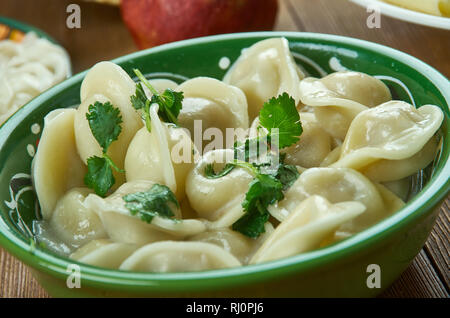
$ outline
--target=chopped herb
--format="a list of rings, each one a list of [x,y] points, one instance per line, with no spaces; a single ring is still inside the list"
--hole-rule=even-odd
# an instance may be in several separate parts
[[[87,159],[88,171],[84,178],[85,184],[90,188],[94,189],[95,193],[104,197],[115,182],[112,169],[120,172],[124,172],[122,169],[118,168],[107,154],[107,151],[112,142],[118,139],[122,129],[121,126],[122,120],[119,109],[114,107],[110,102],[104,103],[97,102],[89,106],[86,116],[91,130],[96,140],[102,148],[103,157],[93,156]]]
[[[299,137],[302,133],[302,128],[299,114],[296,108],[295,100],[286,93],[283,93],[282,95],[272,98],[263,105],[259,115],[260,125],[265,128],[266,128],[272,141],[278,139],[278,147],[281,149],[289,146],[295,143],[299,140]]]
[[[97,141],[102,148],[106,152],[113,141],[117,140],[122,130],[121,126],[122,120],[121,115],[119,109],[114,107],[110,102],[103,103],[97,102],[89,106],[88,111],[89,111],[86,115],[89,125],[94,136]]]
[[[282,191],[283,186],[280,181],[271,175],[259,174],[250,184],[250,188],[246,194],[245,199],[242,205],[246,213],[237,221],[232,226],[233,230],[239,231],[243,234],[252,238],[257,238],[260,234],[265,232],[264,225],[270,217],[269,212],[267,209],[268,206],[284,198]]]
[[[255,178],[250,184],[249,189],[242,204],[245,214],[232,225],[233,229],[253,238],[257,237],[265,231],[264,226],[270,215],[267,207],[284,198],[283,191],[287,190],[298,178],[299,174],[295,166],[284,164],[285,156],[280,155],[279,162],[274,160],[276,154],[271,143],[278,141],[278,148],[281,149],[290,146],[298,141],[302,131],[299,113],[296,108],[295,100],[286,93],[283,94],[266,102],[260,112],[260,125],[258,129],[264,128],[268,131],[267,135],[245,140],[244,142],[236,142],[234,146],[234,161],[226,165],[222,171],[215,173],[212,164],[205,167],[205,175],[210,179],[223,177],[232,171],[233,167],[241,167],[251,172]]]
[[[158,93],[154,87],[150,83],[138,69],[134,69],[134,72],[141,81],[141,83],[136,83],[136,88],[135,95],[131,96],[130,99],[133,107],[137,110],[143,110],[143,118],[145,121],[148,131],[151,131],[151,124],[149,111],[151,105],[156,103],[159,107],[158,114],[165,122],[177,124],[177,119],[181,109],[182,108],[183,92],[176,92],[169,88],[165,90],[162,94]],[[150,92],[153,94],[150,101],[143,90],[142,84],[149,88]]]
[[[126,202],[125,206],[129,209],[131,214],[139,216],[141,220],[147,223],[151,223],[153,218],[157,216],[165,218],[171,218],[175,215],[170,206],[170,203],[174,204],[178,209],[179,204],[173,192],[166,186],[158,184],[154,184],[151,189],[145,192],[140,192],[129,194],[122,198]]]

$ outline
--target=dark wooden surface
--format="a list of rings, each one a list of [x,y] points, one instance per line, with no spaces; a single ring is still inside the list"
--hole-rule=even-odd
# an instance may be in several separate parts
[[[344,0],[280,0],[280,11],[275,30],[314,32],[336,34],[358,38],[386,45],[408,53],[430,64],[446,76],[450,76],[450,31],[441,30],[413,24],[382,16],[380,29],[369,29],[366,24],[368,14],[365,9]],[[26,22],[42,29],[51,35],[67,49],[72,59],[74,73],[84,70],[99,61],[110,59],[135,51],[136,47],[121,20],[119,10],[115,7],[69,0],[0,0],[0,16],[5,16]],[[449,198],[441,208],[441,212],[433,231],[423,249],[403,275],[380,297],[449,297]],[[49,297],[33,278],[27,267],[0,248],[0,297]],[[71,30],[65,26],[67,4],[76,2],[81,5],[81,29]]]

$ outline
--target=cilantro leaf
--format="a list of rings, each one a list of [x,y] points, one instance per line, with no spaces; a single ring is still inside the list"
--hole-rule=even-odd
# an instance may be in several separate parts
[[[232,226],[233,230],[239,231],[243,234],[253,238],[257,238],[260,234],[265,232],[264,225],[270,216],[267,207],[271,204],[284,198],[282,191],[283,186],[280,181],[271,175],[259,174],[250,184],[250,188],[246,194],[245,199],[242,205],[246,213],[237,221]]]
[[[90,188],[94,189],[95,193],[103,197],[106,195],[110,188],[114,185],[115,181],[113,174],[113,169],[123,173],[124,171],[117,167],[112,160],[107,154],[107,151],[112,142],[116,141],[122,130],[121,126],[122,118],[119,109],[114,107],[110,102],[103,103],[97,102],[89,106],[86,116],[92,133],[102,149],[103,157],[94,156],[87,159],[88,171],[84,179],[84,183]]]
[[[84,179],[85,184],[90,188],[94,189],[95,193],[103,197],[105,196],[108,191],[114,184],[115,180],[112,169],[110,164],[106,158],[94,156],[87,159],[88,171]]]
[[[138,215],[141,219],[143,221],[150,224],[156,215],[164,218],[171,218],[175,215],[168,203],[173,203],[176,207],[180,206],[173,192],[166,186],[158,184],[154,184],[151,189],[145,192],[140,192],[129,194],[122,198],[126,202],[125,206],[130,210],[131,215]]]
[[[214,171],[214,167],[213,164],[207,164],[204,171],[205,175],[208,179],[215,179],[220,178],[226,175],[232,171],[235,167],[235,165],[231,163],[227,163],[221,171],[217,173]]]
[[[295,100],[286,93],[283,93],[282,95],[272,98],[263,105],[259,115],[260,125],[267,129],[272,140],[278,138],[278,145],[280,149],[287,147],[297,142],[303,130],[300,121],[300,117],[295,104]],[[272,129],[278,129],[278,133],[274,130]]]
[[[161,94],[156,90],[138,69],[134,69],[134,72],[142,83],[136,83],[136,88],[135,95],[131,96],[130,99],[133,106],[137,111],[143,108],[144,114],[143,116],[146,122],[147,129],[151,131],[149,110],[151,105],[155,103],[159,105],[158,114],[165,122],[177,124],[177,119],[182,107],[183,92],[176,92],[168,88]],[[143,89],[142,85],[146,85],[152,94],[150,101],[147,97]]]
[[[143,86],[139,83],[136,84],[136,88],[135,95],[130,96],[132,106],[137,110],[142,109],[146,107],[146,103],[149,102],[144,90],[142,87]]]
[[[279,152],[272,148],[271,141],[278,139],[278,146],[280,150],[297,142],[303,131],[301,126],[300,117],[295,104],[295,100],[286,93],[283,94],[266,102],[260,112],[260,125],[268,130],[268,135],[245,140],[244,142],[236,142],[234,146],[234,161],[226,165],[222,171],[216,173],[212,165],[206,165],[204,174],[211,179],[223,177],[235,167],[240,167],[246,169],[255,176],[249,187],[242,205],[246,213],[232,225],[232,229],[250,237],[255,238],[265,231],[264,226],[270,216],[268,206],[284,198],[284,192],[297,180],[299,174],[295,166],[284,164],[285,156],[281,154],[277,162]]]
[[[169,88],[160,95],[153,95],[151,102],[159,104],[159,109],[158,113],[161,118],[166,122],[177,124],[177,119],[182,107],[182,100],[184,99],[183,92],[176,92]]]
[[[262,213],[255,212],[257,213],[246,213],[232,225],[232,229],[252,238],[256,238],[266,231],[265,230],[264,226],[270,217],[269,213]]]
[[[300,175],[297,169],[294,165],[287,165],[283,163],[279,165],[275,178],[279,180],[282,183],[283,187],[283,191],[285,191],[291,187],[293,185]]]
[[[106,153],[110,145],[113,141],[117,140],[120,133],[122,129],[120,125],[122,122],[122,118],[119,109],[114,107],[110,102],[102,103],[97,101],[93,105],[91,104],[88,109],[88,113],[86,113],[86,117],[88,121],[91,130],[95,138],[99,144],[103,148],[103,152]]]

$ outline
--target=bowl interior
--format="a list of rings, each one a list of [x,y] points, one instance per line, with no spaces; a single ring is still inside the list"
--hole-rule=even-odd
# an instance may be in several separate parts
[[[375,230],[370,229],[346,241],[351,243],[338,243],[342,248],[331,247],[263,265],[255,265],[243,270],[221,270],[208,273],[209,278],[224,276],[230,273],[258,272],[262,269],[268,270],[309,261],[320,256],[330,255],[359,242],[370,239],[371,235],[378,234],[397,224],[420,208],[424,209],[426,201],[442,199],[448,190],[449,157],[449,99],[448,80],[430,67],[407,55],[384,47],[361,41],[334,36],[285,32],[281,33],[254,33],[218,36],[179,42],[136,53],[114,60],[131,75],[133,68],[138,68],[149,78],[166,78],[179,82],[197,76],[207,76],[221,79],[229,67],[238,57],[243,49],[264,38],[284,35],[289,41],[291,50],[297,63],[311,76],[320,77],[332,72],[345,69],[364,72],[383,80],[389,87],[395,99],[403,100],[418,107],[427,104],[437,105],[446,113],[444,123],[440,130],[441,145],[433,163],[415,176],[416,192],[421,192],[402,210],[401,219],[392,219],[395,215],[377,225]],[[31,165],[42,130],[44,116],[53,109],[77,105],[80,101],[79,92],[85,71],[69,79],[37,97],[14,115],[0,128],[0,243],[25,262],[43,270],[64,275],[66,266],[71,262],[39,247],[33,245],[32,221],[38,217],[38,205],[31,181]],[[134,274],[108,270],[102,270],[83,264],[86,273],[105,275],[112,277],[126,276],[131,279],[156,278],[151,274]],[[161,275],[158,278],[198,278],[205,273]],[[435,189],[425,192],[434,183]]]

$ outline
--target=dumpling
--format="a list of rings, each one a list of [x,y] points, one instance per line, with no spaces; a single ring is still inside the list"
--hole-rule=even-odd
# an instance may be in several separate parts
[[[331,166],[336,167],[348,167],[367,173],[378,181],[390,181],[407,177],[419,169],[424,167],[434,158],[436,143],[431,139],[441,125],[443,118],[443,112],[436,106],[426,105],[416,109],[408,103],[397,101],[392,101],[360,113],[352,123],[343,144],[340,159]],[[397,172],[392,169],[391,165],[397,166]],[[394,164],[392,160],[403,160]],[[384,159],[389,161],[379,162]],[[381,167],[377,168],[375,164]]]
[[[216,79],[205,77],[198,77],[189,80],[181,84],[176,90],[184,92],[183,106],[178,117],[178,124],[190,130],[192,139],[196,134],[194,125],[196,120],[200,126],[197,133],[203,135],[208,128],[217,128],[222,134],[222,136],[226,136],[226,128],[240,128],[244,131],[248,130],[249,124],[246,96],[241,89],[224,83]],[[208,143],[205,137],[202,144],[196,144],[197,149],[203,149]],[[224,144],[218,149],[227,148]],[[231,141],[231,147],[234,141]]]
[[[365,213],[346,224],[341,228],[342,231],[351,234],[357,233],[378,222],[404,206],[404,202],[388,190],[380,185],[374,184],[362,174],[354,170],[345,168],[311,168],[302,173],[295,183],[293,184],[285,194],[285,198],[268,208],[270,213],[277,219],[281,221],[285,220],[296,208],[299,204],[307,198],[314,195],[320,195],[332,203],[348,201],[357,201],[365,205],[367,209]]]
[[[342,145],[340,145],[333,149],[323,160],[320,165],[320,167],[327,167],[338,161],[341,153],[342,147]]]
[[[396,181],[412,175],[416,173],[430,164],[436,156],[438,149],[438,142],[436,138],[432,137],[418,153],[408,158],[400,160],[395,160],[381,159],[359,170],[370,179],[377,182],[385,182]]]
[[[341,225],[346,223],[359,216],[363,216],[366,208],[363,204],[354,201],[348,202],[341,202],[333,204],[321,196],[314,195],[301,202],[284,221],[280,223],[273,233],[269,236],[262,246],[251,259],[250,264],[265,262],[299,254],[321,247],[321,243],[334,234],[334,233]]]
[[[280,151],[281,153],[286,155],[284,163],[299,166],[305,168],[318,167],[331,151],[333,145],[333,141],[331,137],[322,127],[318,122],[314,114],[312,113],[305,113],[301,112],[300,115],[303,131],[298,142],[291,146]],[[250,138],[254,138],[258,135],[257,128],[259,125],[259,117],[257,117],[252,124],[250,132]]]
[[[405,202],[407,203],[410,192],[412,184],[412,182],[411,177],[407,177],[399,180],[387,182],[381,184]]]
[[[97,214],[84,204],[84,200],[88,194],[92,193],[92,190],[85,188],[73,188],[59,200],[49,222],[53,232],[61,241],[70,246],[74,246],[78,247],[83,245],[94,239],[107,238],[107,235],[103,227],[103,225]]]
[[[174,206],[171,208],[174,212],[176,220],[155,216],[150,224],[143,221],[137,216],[133,216],[125,205],[127,203],[123,200],[123,196],[132,193],[147,191],[156,183],[149,181],[141,180],[126,183],[119,187],[113,194],[106,198],[102,198],[94,194],[89,195],[85,200],[85,204],[96,212],[99,216],[108,235],[113,241],[118,242],[140,245],[146,244],[152,242],[166,240],[175,240],[200,233],[206,230],[206,226],[201,220],[191,219],[182,219],[181,211]]]
[[[180,202],[185,196],[185,182],[187,175],[194,165],[194,157],[196,150],[189,136],[184,129],[175,127],[161,121],[158,115],[158,107],[155,105],[150,108],[151,126],[151,132],[148,131],[146,127],[141,128],[136,134],[132,140],[128,148],[125,159],[125,164],[126,178],[128,182],[138,180],[147,180],[168,186],[176,195]]]
[[[87,172],[87,168],[78,155],[75,141],[74,128],[75,109],[58,109],[49,113],[44,120],[44,126],[40,141],[33,161],[32,170],[33,183],[40,204],[42,217],[46,220],[50,218],[59,199],[70,189],[74,187],[80,187],[84,185],[84,176]]]
[[[156,78],[154,79],[149,79],[148,81],[157,92],[161,93],[165,91],[167,89],[175,90],[178,86],[179,85],[175,82],[171,80],[162,78]],[[151,99],[152,94],[145,84],[141,86],[144,90],[147,96]]]
[[[303,104],[314,107],[314,112],[319,122],[323,125],[324,129],[334,137],[343,140],[354,117],[359,113],[370,108],[391,100],[391,95],[387,86],[381,81],[364,73],[346,71],[333,73],[321,79],[311,78],[306,78],[300,82],[300,98]]]
[[[199,216],[213,222],[210,226],[214,228],[228,227],[240,218],[244,213],[242,203],[249,188],[249,183],[253,180],[253,176],[243,168],[235,168],[227,175],[219,178],[211,179],[206,177],[205,173],[205,169],[208,164],[213,164],[215,171],[221,171],[227,162],[233,161],[234,152],[230,149],[220,149],[211,151],[205,154],[189,174],[186,180],[186,194],[193,209],[197,212]]]
[[[213,244],[198,242],[180,242],[166,241],[149,244],[137,250],[123,262],[119,269],[146,272],[192,272],[226,268],[237,267],[242,265],[233,255],[221,248]]]
[[[244,50],[239,58],[226,74],[223,80],[225,83],[236,86],[243,90],[247,98],[249,118],[251,121],[258,116],[260,110],[266,101],[285,92],[295,99],[296,103],[300,102],[299,87],[299,81],[305,77],[295,63],[294,59],[289,49],[289,42],[284,38],[272,38],[257,42],[249,48]]]
[[[192,241],[211,243],[219,246],[236,257],[242,264],[247,264],[250,258],[269,236],[273,233],[274,229],[271,223],[267,222],[265,225],[265,232],[256,239],[253,239],[246,236],[229,228],[220,228],[204,232],[191,237],[187,240]]]
[[[107,152],[114,162],[119,168],[123,168],[126,153],[129,144],[136,133],[143,125],[143,123],[140,116],[131,105],[130,96],[134,95],[136,87],[134,82],[120,66],[110,62],[100,62],[93,67],[87,74],[81,85],[81,103],[76,113],[75,120],[75,135],[78,152],[85,163],[90,156],[102,156],[102,149],[93,135],[90,129],[86,116],[89,106],[97,101],[104,103],[108,101],[115,107],[119,109],[123,121],[121,125],[122,130],[117,140],[112,143]],[[124,174],[114,171],[114,175],[117,181],[116,187],[125,181]]]
[[[82,263],[105,268],[118,269],[122,262],[132,254],[138,247],[138,246],[132,244],[116,243],[106,239],[101,240],[94,240],[85,245],[70,255],[70,258]]]

